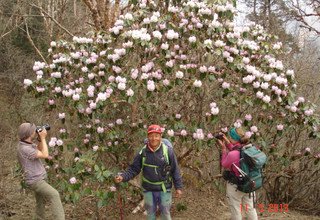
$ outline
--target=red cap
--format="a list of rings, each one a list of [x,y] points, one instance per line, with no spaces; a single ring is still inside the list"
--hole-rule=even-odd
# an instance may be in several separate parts
[[[162,130],[160,126],[158,125],[150,125],[148,128],[148,134],[153,133],[157,133],[162,134]]]

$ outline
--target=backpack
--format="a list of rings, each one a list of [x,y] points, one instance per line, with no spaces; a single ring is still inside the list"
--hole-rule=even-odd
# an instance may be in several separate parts
[[[165,177],[166,177],[164,181],[156,182],[152,182],[148,180],[142,175],[142,181],[148,182],[150,184],[157,185],[161,185],[163,191],[166,192],[165,182],[167,181],[171,181],[170,173],[171,169],[171,165],[170,164],[168,148],[172,146],[172,144],[166,138],[165,140],[167,141],[164,141],[160,144],[162,144],[162,152],[165,159],[165,165],[164,163],[163,167],[160,167],[163,172]],[[145,152],[146,148],[146,144],[140,151],[139,153],[142,157],[142,165],[141,170],[143,170],[143,167],[146,166],[157,168],[160,166],[158,166],[145,163],[146,159],[146,154]],[[171,145],[169,145],[166,143],[164,142],[167,142]]]
[[[263,181],[262,169],[267,160],[266,154],[252,144],[248,144],[250,145],[246,145],[239,149],[240,153],[240,167],[234,164],[232,165],[239,171],[240,175],[239,177],[235,176],[234,172],[224,173],[224,178],[233,183],[237,184],[237,189],[243,192],[248,193],[253,192],[262,187]]]

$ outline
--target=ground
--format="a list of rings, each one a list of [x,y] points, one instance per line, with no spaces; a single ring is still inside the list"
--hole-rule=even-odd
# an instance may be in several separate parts
[[[1,164],[0,175],[1,184],[0,187],[0,220],[27,220],[32,219],[35,203],[33,194],[21,191],[20,182],[19,178],[15,177],[15,173],[14,171],[16,162],[14,148],[4,148],[0,157]],[[174,202],[172,210],[172,216],[174,220],[218,219],[219,220],[230,219],[230,215],[228,209],[225,197],[223,192],[220,192],[213,187],[206,187],[206,189],[210,188],[213,190],[203,190],[204,188],[198,188],[187,186],[184,190],[183,197],[178,199],[174,198]],[[270,219],[279,220],[304,220],[302,219],[311,220],[320,219],[320,217],[314,216],[307,216],[290,209],[289,206],[289,212],[285,213],[265,211],[259,214],[259,219],[272,220]],[[66,219],[98,219],[91,216],[91,213],[86,211],[86,202],[82,200],[82,204],[75,206],[68,204],[64,204],[66,212]],[[125,215],[124,219],[129,220],[136,220],[145,219],[142,211],[132,215],[133,206],[128,206],[124,208]],[[113,210],[109,211],[116,213],[120,213],[116,210],[120,208],[115,205]],[[181,209],[186,208],[183,210],[178,212],[177,207]],[[115,219],[120,219],[120,215],[113,218]],[[108,219],[102,216],[101,215],[99,219]],[[47,211],[49,214],[49,207],[47,207]]]

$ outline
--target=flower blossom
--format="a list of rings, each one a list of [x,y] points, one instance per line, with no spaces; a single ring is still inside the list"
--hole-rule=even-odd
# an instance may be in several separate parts
[[[201,80],[195,80],[193,84],[193,86],[198,87],[196,88],[200,88],[202,85],[202,84]]]
[[[171,129],[167,131],[167,134],[171,137],[175,136],[174,135],[174,131]]]
[[[76,184],[77,180],[75,177],[73,177],[69,179],[70,184]]]

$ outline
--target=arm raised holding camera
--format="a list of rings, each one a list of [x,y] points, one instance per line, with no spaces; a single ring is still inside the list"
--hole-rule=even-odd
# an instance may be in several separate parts
[[[36,156],[37,158],[41,158],[45,159],[48,158],[49,154],[48,151],[48,147],[46,141],[47,131],[48,130],[44,129],[43,130],[38,133],[38,134],[40,141],[37,147],[38,151]]]

